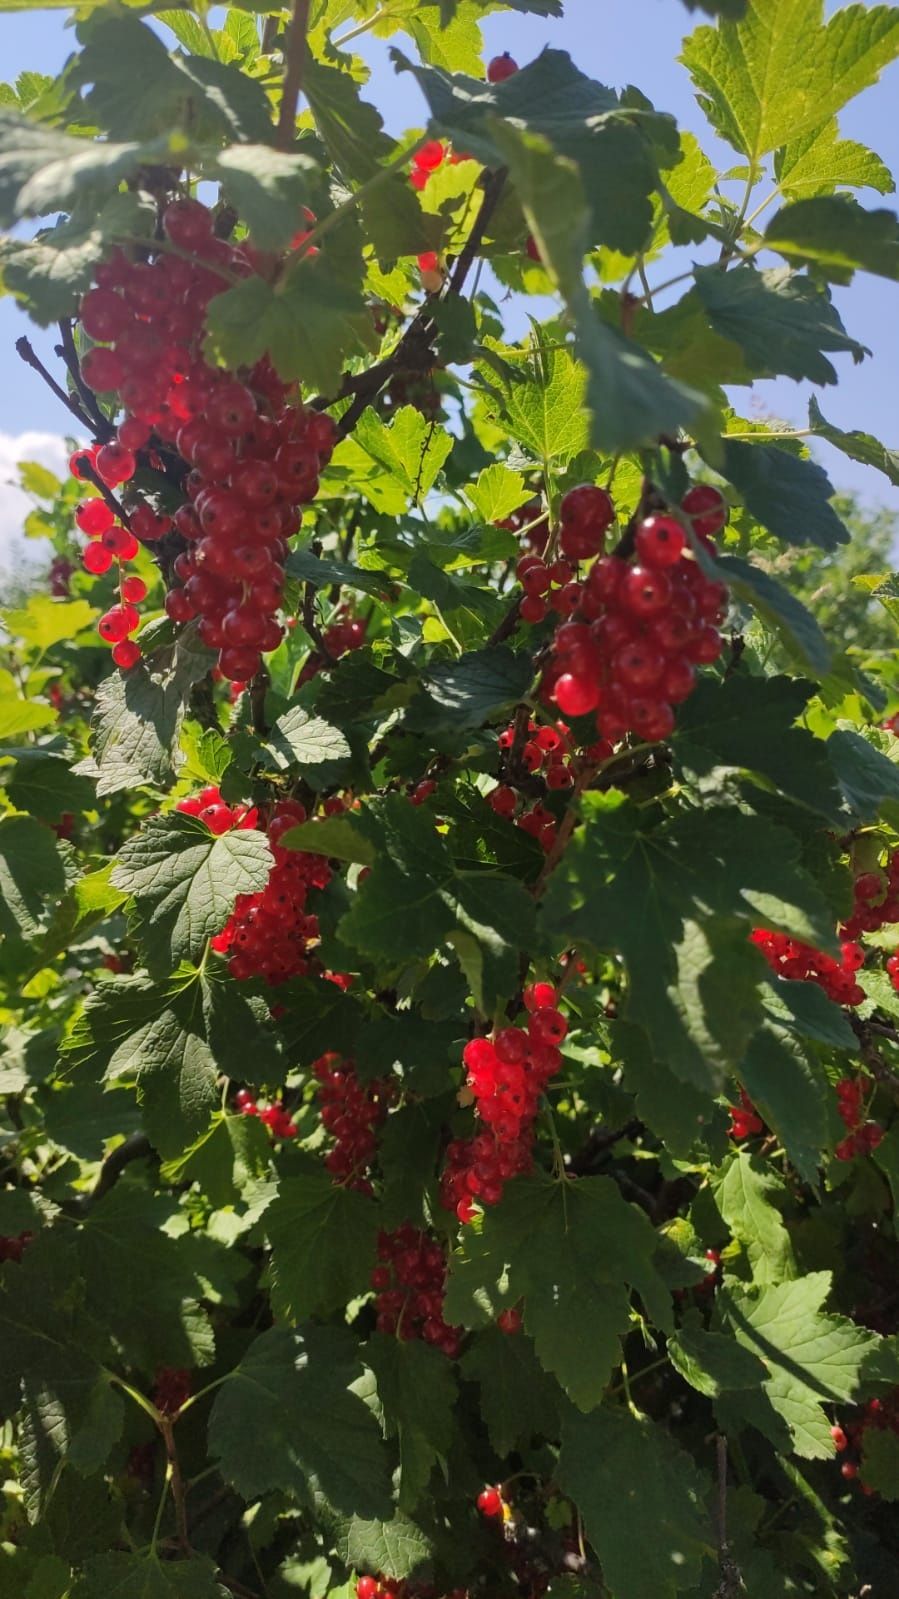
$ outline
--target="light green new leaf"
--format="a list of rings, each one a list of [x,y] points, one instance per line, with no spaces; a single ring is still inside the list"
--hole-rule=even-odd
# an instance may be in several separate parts
[[[686,41],[683,58],[696,83],[701,105],[716,131],[752,162],[815,128],[878,78],[882,70],[899,52],[899,10],[886,5],[850,5],[840,10],[823,26],[823,0],[753,0],[741,22],[722,20],[717,28],[701,26]]]
[[[715,1202],[723,1220],[736,1240],[742,1245],[751,1264],[754,1280],[764,1286],[779,1283],[798,1275],[791,1241],[783,1221],[780,1206],[785,1206],[788,1196],[781,1178],[758,1157],[741,1149],[736,1151],[713,1183]]]
[[[792,140],[775,155],[774,173],[783,194],[789,198],[810,198],[831,193],[838,187],[873,188],[882,193],[893,193],[895,184],[889,170],[875,153],[855,141],[840,139],[836,117]]]
[[[387,1453],[370,1407],[351,1388],[362,1376],[355,1337],[340,1327],[289,1328],[277,1325],[256,1338],[218,1392],[209,1421],[209,1446],[226,1479],[249,1501],[271,1492],[286,1493],[305,1503],[310,1492],[336,1512],[374,1517],[390,1515],[391,1501]]]
[[[60,600],[43,593],[34,593],[24,607],[3,613],[3,621],[11,636],[22,640],[27,647],[42,655],[53,645],[65,640],[72,640],[91,627],[97,616],[97,611],[85,600]]]
[[[525,351],[505,346],[487,337],[483,347],[496,353],[513,375],[503,393],[503,408],[513,436],[535,459],[543,463],[566,462],[587,446],[590,426],[584,412],[587,383],[586,373],[569,349],[556,347],[545,350],[538,344]],[[478,364],[486,381],[495,383],[496,373],[486,360]]]
[[[401,485],[405,496],[418,502],[429,492],[453,448],[453,439],[448,430],[430,421],[412,405],[406,405],[399,410],[387,426],[371,407],[363,413],[354,431],[354,441],[371,459],[385,476],[395,479]]]
[[[467,485],[464,491],[466,497],[485,524],[494,524],[509,516],[531,497],[530,490],[526,488],[522,475],[501,463],[496,463],[482,469],[474,483]]]
[[[150,970],[165,975],[182,961],[200,959],[208,939],[223,929],[238,895],[255,893],[265,887],[273,862],[266,836],[252,829],[233,830],[215,837],[201,821],[186,816],[153,817],[121,847],[111,883],[135,899],[134,926]]]
[[[601,1562],[605,1581],[618,1599],[670,1599],[697,1586],[704,1557],[715,1543],[705,1502],[710,1486],[690,1455],[679,1449],[662,1427],[623,1408],[602,1408],[585,1417],[572,1412],[565,1419],[557,1474],[560,1488],[571,1497],[583,1517],[586,1533]]]
[[[272,1247],[272,1301],[276,1314],[295,1322],[314,1314],[328,1315],[367,1289],[374,1262],[378,1221],[376,1209],[365,1197],[345,1186],[334,1183],[329,1173],[323,1172],[282,1178],[276,1199],[266,1212],[265,1225]]]

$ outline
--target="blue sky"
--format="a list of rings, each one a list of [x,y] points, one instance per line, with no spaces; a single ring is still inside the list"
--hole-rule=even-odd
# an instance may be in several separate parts
[[[723,168],[737,157],[711,135],[694,98],[689,77],[677,60],[682,38],[696,19],[678,0],[567,0],[564,20],[543,19],[507,12],[485,19],[484,33],[489,53],[509,49],[522,65],[548,44],[567,49],[584,72],[617,88],[633,82],[661,109],[674,113],[679,123],[697,134],[711,157]],[[840,427],[869,430],[887,444],[899,445],[899,406],[895,403],[899,362],[899,285],[860,274],[835,296],[848,331],[876,354],[856,368],[849,358],[838,358],[839,387],[817,391],[826,417]],[[38,378],[20,364],[13,347],[16,338],[29,327],[11,299],[0,299],[0,478],[9,452],[9,439],[27,430],[38,435],[65,432],[65,415]],[[17,13],[5,22],[2,74],[11,80],[26,66],[54,72],[64,63],[71,38],[62,12]],[[899,174],[898,63],[893,63],[879,82],[841,115],[842,133],[872,146],[895,174]],[[396,76],[387,58],[387,43],[362,37],[352,46],[369,61],[373,77],[365,95],[377,103],[391,133],[424,122],[423,101],[411,75]],[[744,413],[757,406],[804,427],[810,386],[783,379],[736,393],[735,402]],[[877,473],[855,464],[823,445],[815,448],[837,487],[854,488],[870,503],[887,505],[899,512],[899,492]],[[897,202],[865,191],[860,198],[869,207]],[[45,352],[53,340],[38,331],[31,336]],[[656,267],[655,281],[669,273]]]

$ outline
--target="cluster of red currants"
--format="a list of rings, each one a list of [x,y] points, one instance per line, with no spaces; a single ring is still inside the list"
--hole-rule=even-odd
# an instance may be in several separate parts
[[[256,828],[258,823],[258,812],[256,808],[240,804],[231,807],[222,799],[220,788],[211,784],[195,795],[187,797],[176,804],[175,811],[201,820],[215,836],[219,836],[231,830],[251,830]]]
[[[377,1330],[406,1340],[422,1339],[440,1349],[453,1360],[459,1355],[464,1329],[447,1324],[443,1315],[446,1269],[445,1248],[425,1232],[407,1223],[391,1232],[381,1232],[378,1241],[378,1264],[371,1273],[371,1286],[376,1292]]]
[[[190,1395],[192,1383],[191,1373],[187,1369],[163,1367],[156,1371],[152,1402],[163,1415],[173,1416],[178,1414]]]
[[[282,848],[279,841],[286,832],[306,820],[306,810],[297,800],[278,800],[265,826],[274,861],[266,887],[257,893],[238,895],[231,918],[211,942],[214,951],[228,956],[231,975],[240,980],[259,976],[273,986],[310,970],[310,948],[319,938],[318,918],[305,910],[309,890],[325,888],[331,879],[331,870],[324,856]]]
[[[366,642],[367,619],[355,616],[351,604],[347,603],[340,607],[337,617],[323,632],[322,638],[329,655],[335,660],[347,653],[362,648]],[[313,679],[325,666],[325,658],[313,649],[307,658],[297,680],[297,688]]]
[[[441,1200],[463,1224],[472,1221],[477,1201],[489,1207],[500,1202],[506,1181],[531,1169],[535,1120],[541,1095],[563,1062],[559,1047],[567,1032],[567,1022],[556,1007],[557,991],[551,983],[537,982],[524,989],[524,1002],[529,1015],[526,1029],[510,1026],[498,1029],[491,1038],[481,1037],[470,1040],[463,1051],[468,1083],[480,1118],[487,1130],[470,1140],[454,1140],[447,1148],[447,1164],[441,1177]]]
[[[732,1123],[728,1133],[733,1139],[740,1140],[760,1134],[764,1129],[763,1121],[745,1090],[740,1088],[740,1105],[728,1107]]]
[[[560,546],[566,563],[597,558],[582,582],[573,580],[569,618],[557,628],[542,685],[543,698],[570,717],[595,713],[600,736],[615,745],[629,732],[653,742],[669,736],[675,724],[674,707],[688,697],[696,684],[696,666],[717,660],[723,644],[717,627],[723,618],[728,594],[724,586],[707,578],[688,551],[684,526],[672,516],[650,514],[636,526],[633,557],[600,553],[616,512],[607,492],[587,483],[569,491],[562,500]],[[723,527],[728,513],[724,498],[711,486],[695,485],[680,505],[699,538],[711,545],[711,536]],[[568,595],[568,584],[558,593]]]
[[[268,1105],[259,1103],[248,1089],[239,1089],[235,1095],[235,1107],[241,1114],[258,1118],[262,1124],[266,1126],[274,1139],[290,1141],[297,1137],[297,1129],[290,1114],[281,1103],[276,1101]]]
[[[841,936],[847,939],[857,939],[863,934],[879,931],[885,924],[899,922],[899,850],[890,854],[885,868],[862,872],[853,881],[854,902],[852,914],[841,929]]]
[[[142,502],[129,515],[134,540],[153,543],[174,527],[192,546],[175,560],[175,574],[183,586],[169,590],[166,611],[179,624],[199,616],[202,641],[219,652],[220,671],[231,680],[246,681],[258,670],[261,652],[275,649],[283,634],[276,615],[281,602],[287,541],[300,527],[298,507],[316,497],[320,467],[329,458],[335,439],[334,423],[326,415],[287,403],[288,390],[265,359],[248,372],[246,380],[207,365],[202,356],[205,308],[229,281],[255,272],[254,252],[215,237],[212,212],[196,199],[172,200],[162,215],[163,236],[154,258],[132,261],[119,249],[97,270],[96,285],[84,297],[79,315],[86,335],[103,343],[87,352],[81,368],[86,382],[99,393],[116,392],[126,413],[115,440],[96,451],[95,470],[111,489],[134,477],[137,451],[160,444],[174,447],[186,467],[186,501],[171,519]],[[125,638],[137,625],[122,605],[110,613],[104,636]]]
[[[830,1432],[838,1455],[851,1453],[852,1458],[845,1459],[841,1464],[841,1476],[850,1481],[858,1479],[866,1431],[889,1431],[899,1434],[899,1387],[884,1399],[874,1398],[867,1401],[857,1419],[832,1426]],[[864,1494],[871,1496],[877,1491],[862,1483],[858,1483]]]
[[[385,1120],[391,1097],[391,1085],[388,1080],[376,1079],[363,1083],[358,1077],[354,1063],[335,1052],[328,1052],[314,1062],[311,1070],[317,1081],[317,1094],[322,1124],[335,1141],[325,1160],[325,1165],[338,1183],[371,1194],[370,1170],[377,1147],[375,1129]]]
[[[452,166],[475,158],[470,153],[453,151],[451,145],[440,140],[428,140],[413,155],[409,178],[413,188],[420,191],[425,188],[433,172],[446,162]]]
[[[0,1235],[0,1264],[9,1261],[20,1264],[24,1251],[33,1240],[34,1234],[28,1230],[20,1234],[12,1236]]]
[[[467,1591],[459,1588],[442,1596],[434,1586],[411,1582],[406,1579],[396,1579],[379,1576],[365,1575],[357,1579],[355,1586],[355,1599],[468,1599]]]
[[[566,723],[558,721],[553,725],[538,725],[532,718],[528,723],[526,737],[516,758],[527,774],[540,774],[550,791],[566,790],[574,785],[576,772],[575,742]],[[557,818],[540,802],[520,808],[518,792],[510,783],[501,781],[487,796],[488,802],[498,815],[515,820],[516,825],[536,839],[546,853],[553,847],[558,831]],[[513,724],[499,735],[499,748],[508,763],[515,749],[516,731]],[[588,761],[600,762],[612,754],[612,748],[606,741],[599,740],[584,752]]]
[[[837,1083],[836,1090],[839,1115],[847,1129],[847,1136],[836,1145],[834,1152],[837,1159],[847,1161],[861,1155],[871,1153],[881,1143],[885,1132],[878,1122],[866,1118],[865,1102],[873,1091],[874,1082],[863,1076],[852,1078],[844,1078]]]
[[[856,980],[856,974],[864,964],[864,951],[856,941],[846,939],[841,946],[841,957],[838,961],[824,952],[781,933],[763,929],[754,929],[750,936],[752,941],[762,952],[771,968],[777,975],[787,979],[812,981],[824,989],[830,998],[840,1005],[857,1006],[865,1001],[866,995]]]
[[[138,575],[125,573],[124,567],[137,556],[140,547],[137,538],[117,517],[110,505],[102,497],[90,497],[80,502],[75,512],[76,525],[89,541],[82,554],[82,565],[94,576],[106,574],[115,562],[118,591],[118,603],[109,608],[99,619],[98,630],[104,641],[112,645],[113,660],[122,670],[129,670],[141,659],[141,648],[131,636],[141,624],[136,606],[147,596],[147,585]],[[75,452],[70,459],[70,471],[77,480],[86,481],[86,462],[104,482],[109,475],[116,484],[121,456],[114,445],[94,446]],[[113,465],[109,465],[107,451],[113,452]]]

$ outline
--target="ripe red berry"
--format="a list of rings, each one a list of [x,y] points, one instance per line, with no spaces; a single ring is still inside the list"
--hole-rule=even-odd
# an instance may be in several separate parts
[[[505,52],[491,59],[486,70],[487,81],[493,84],[501,83],[519,71],[518,63],[512,57],[509,52]]]
[[[96,470],[102,481],[110,487],[114,487],[131,478],[136,470],[136,461],[133,453],[115,441],[101,447],[96,456]]]
[[[728,515],[728,506],[722,494],[711,485],[696,484],[686,493],[681,503],[683,511],[690,517],[696,534],[711,538],[725,526]]]
[[[110,550],[100,542],[95,542],[88,545],[82,553],[82,563],[85,569],[93,575],[102,575],[112,566],[113,556]]]
[[[647,565],[664,568],[675,566],[679,561],[686,544],[686,538],[682,526],[672,518],[663,516],[649,516],[638,526],[635,537],[635,543],[638,559]]]
[[[477,1508],[484,1515],[491,1518],[503,1516],[503,1499],[500,1491],[494,1487],[487,1487],[477,1496]]]
[[[554,696],[560,710],[567,716],[581,716],[595,710],[600,701],[601,693],[599,685],[596,681],[567,672],[561,675],[555,683]]]
[[[124,639],[116,644],[112,651],[112,659],[117,666],[124,670],[128,670],[138,663],[142,657],[142,652],[139,644],[130,639]]]
[[[497,1319],[497,1326],[504,1333],[508,1335],[517,1334],[522,1328],[522,1318],[521,1311],[516,1307],[509,1307],[500,1313]]]
[[[84,501],[75,509],[75,523],[81,531],[91,538],[98,537],[112,525],[115,519],[112,509],[100,497]]]

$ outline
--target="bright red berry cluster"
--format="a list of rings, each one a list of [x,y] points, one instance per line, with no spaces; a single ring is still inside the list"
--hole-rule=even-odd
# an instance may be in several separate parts
[[[861,872],[854,880],[854,904],[852,913],[840,931],[845,939],[856,939],[864,934],[879,931],[884,925],[899,922],[899,851],[891,853],[884,868]]]
[[[565,561],[583,561],[598,556],[583,581],[565,585],[554,608],[565,608],[570,618],[555,631],[550,662],[544,673],[542,696],[569,717],[596,713],[599,735],[614,744],[630,732],[650,741],[666,738],[674,728],[674,707],[688,697],[695,685],[696,666],[716,661],[723,647],[717,624],[723,619],[727,596],[724,586],[706,578],[688,550],[683,523],[668,515],[648,515],[636,526],[633,557],[600,554],[616,512],[604,489],[586,483],[570,491],[562,500],[560,546]],[[725,523],[727,506],[717,491],[700,486],[687,494],[681,508],[704,539]],[[534,583],[532,566],[522,581]],[[707,495],[715,495],[716,505],[706,505]],[[695,501],[702,488],[702,503]]]
[[[222,931],[211,940],[213,950],[228,957],[231,974],[239,980],[260,976],[273,986],[310,970],[310,946],[319,940],[318,918],[305,910],[309,890],[326,888],[333,874],[324,856],[284,849],[279,842],[284,833],[306,820],[306,811],[299,802],[285,798],[277,802],[265,827],[275,862],[264,890],[238,896],[231,916]]]
[[[407,1340],[419,1338],[442,1350],[449,1358],[457,1358],[461,1347],[464,1329],[448,1324],[442,1316],[446,1276],[446,1256],[444,1247],[425,1232],[407,1223],[392,1232],[381,1232],[378,1241],[378,1264],[371,1273],[371,1286],[376,1292],[377,1330]]]
[[[838,961],[824,952],[784,934],[764,929],[755,929],[750,936],[777,975],[790,980],[803,980],[815,982],[838,1004],[857,1007],[867,997],[856,979],[856,974],[864,963],[864,951],[858,943],[846,939],[841,946],[841,957]]]
[[[179,1412],[190,1395],[192,1383],[191,1373],[186,1369],[164,1367],[157,1369],[152,1397],[152,1402],[163,1415],[174,1416]]]
[[[866,1403],[857,1418],[845,1421],[843,1425],[835,1424],[830,1430],[837,1454],[850,1456],[841,1462],[841,1475],[850,1482],[858,1478],[864,1446],[864,1438],[867,1431],[890,1431],[899,1434],[899,1387],[882,1399],[874,1397]],[[858,1483],[864,1493],[870,1496],[876,1491],[863,1483]]]
[[[139,543],[132,531],[119,520],[110,505],[102,497],[91,497],[81,502],[75,512],[76,525],[89,541],[82,554],[82,565],[94,576],[104,575],[115,564],[119,602],[106,610],[97,624],[101,637],[112,646],[113,661],[124,671],[133,667],[141,658],[140,646],[129,636],[140,626],[140,616],[135,606],[147,596],[147,585],[138,575],[126,573],[125,566],[138,555]],[[69,464],[72,475],[81,482],[87,478],[85,466],[88,461],[93,472],[110,486],[120,481],[116,474],[120,470],[123,454],[113,445],[95,446],[74,452]],[[105,353],[98,349],[88,353],[84,363],[89,368],[91,356]],[[108,459],[112,451],[112,466]]]
[[[82,328],[100,343],[83,358],[83,377],[99,393],[115,392],[126,414],[114,441],[97,449],[93,466],[110,489],[133,478],[140,449],[173,445],[184,466],[186,501],[172,519],[143,502],[130,513],[130,532],[114,523],[96,534],[122,560],[138,541],[153,543],[174,527],[192,545],[174,563],[181,586],[169,590],[165,609],[179,624],[199,616],[202,641],[219,652],[219,669],[231,680],[247,681],[259,667],[261,653],[276,648],[283,634],[276,616],[281,602],[287,541],[301,525],[297,507],[315,498],[321,465],[329,458],[336,434],[328,416],[286,402],[287,389],[264,360],[242,378],[207,365],[202,356],[205,309],[231,278],[251,275],[256,267],[253,252],[215,237],[212,211],[194,199],[176,199],[162,213],[164,240],[153,258],[131,260],[119,250],[97,270],[96,284],[81,301]],[[124,601],[99,623],[102,634],[116,644],[136,629],[137,622]],[[86,509],[95,522],[99,515],[91,501]]]
[[[413,188],[420,191],[425,188],[432,174],[446,161],[450,164],[456,164],[473,158],[470,154],[453,152],[450,145],[440,140],[430,140],[424,144],[414,153],[409,178]]]
[[[761,1133],[764,1129],[764,1123],[745,1090],[740,1088],[740,1105],[728,1107],[731,1119],[730,1136],[736,1140],[741,1140]]]
[[[195,795],[186,797],[175,805],[176,812],[194,817],[203,822],[214,835],[219,836],[231,830],[251,830],[257,828],[258,812],[255,808],[240,804],[232,806],[223,801],[219,787],[210,785]]]
[[[363,1083],[358,1076],[354,1063],[335,1052],[328,1052],[314,1062],[311,1069],[317,1081],[317,1093],[322,1124],[335,1141],[325,1158],[325,1165],[339,1183],[371,1194],[369,1173],[377,1147],[376,1129],[386,1117],[391,1097],[391,1086],[388,1080],[376,1079]]]
[[[836,1145],[834,1152],[837,1159],[847,1161],[859,1155],[870,1153],[881,1143],[885,1132],[878,1122],[866,1118],[866,1102],[872,1093],[874,1085],[871,1080],[863,1076],[851,1078],[845,1078],[836,1084],[836,1090],[839,1115],[847,1129],[847,1136]]]
[[[499,735],[498,743],[506,766],[510,767],[513,757],[526,774],[541,776],[549,792],[564,790],[573,787],[577,769],[574,740],[565,721],[542,725],[531,719],[527,725],[526,736],[520,750],[516,750],[516,731],[513,724]],[[501,782],[487,796],[488,802],[497,814],[515,821],[516,825],[536,839],[546,853],[552,848],[558,833],[557,818],[541,802],[521,805],[518,792],[511,782]],[[612,753],[611,745],[600,739],[583,753],[588,761],[601,762]],[[509,770],[508,776],[514,781],[515,773]]]
[[[351,603],[345,603],[340,608],[335,619],[323,632],[322,639],[330,657],[335,660],[347,653],[362,648],[366,641],[367,619],[355,616]],[[325,664],[325,659],[318,651],[312,650],[308,657],[297,680],[298,688],[319,674]]]
[[[526,1029],[511,1026],[498,1029],[492,1038],[472,1038],[463,1051],[469,1088],[486,1131],[467,1141],[455,1140],[447,1148],[447,1163],[441,1179],[441,1197],[445,1208],[454,1210],[462,1224],[473,1220],[476,1200],[489,1207],[500,1202],[506,1181],[531,1169],[535,1120],[542,1092],[563,1061],[559,1048],[567,1033],[567,1022],[556,1007],[557,992],[553,984],[538,982],[525,989],[524,999],[529,1015]]]
[[[33,1240],[34,1235],[30,1230],[14,1236],[0,1235],[0,1264],[9,1261],[16,1263],[20,1263],[25,1250]]]
[[[267,1127],[273,1138],[280,1140],[291,1140],[297,1137],[297,1129],[290,1114],[280,1102],[276,1101],[271,1104],[259,1103],[248,1089],[239,1089],[235,1095],[235,1107],[241,1114],[256,1117]]]

